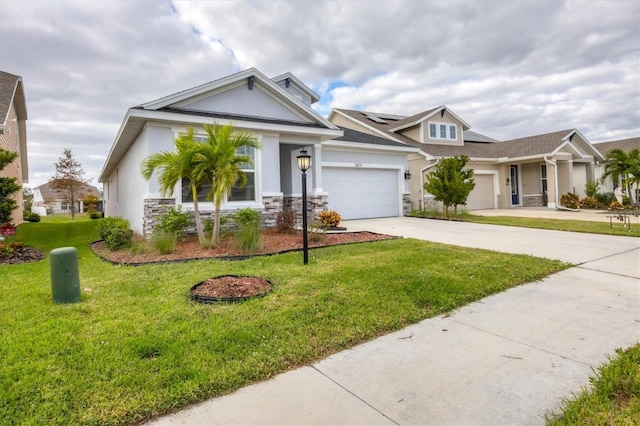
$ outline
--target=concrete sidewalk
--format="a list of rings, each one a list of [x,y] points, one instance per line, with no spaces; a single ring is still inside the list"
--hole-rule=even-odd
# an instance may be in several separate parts
[[[345,222],[349,230],[363,229],[408,237],[509,252],[530,254],[568,261],[579,265],[538,282],[517,287],[466,306],[451,314],[430,319],[334,355],[318,363],[282,374],[271,380],[246,387],[235,393],[208,401],[152,422],[156,425],[233,424],[544,424],[544,414],[558,408],[562,400],[586,385],[593,369],[604,363],[616,348],[631,346],[640,340],[640,240],[634,238],[605,236],[406,218],[390,218]]]

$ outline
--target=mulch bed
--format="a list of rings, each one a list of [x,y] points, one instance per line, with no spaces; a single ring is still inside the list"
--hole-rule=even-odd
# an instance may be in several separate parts
[[[191,288],[192,299],[202,303],[229,302],[234,302],[247,300],[252,297],[258,297],[263,296],[271,291],[271,283],[267,280],[258,277],[226,275],[208,279],[202,282],[197,284]]]
[[[137,265],[141,264],[183,261],[190,260],[216,258],[223,259],[246,258],[251,256],[272,254],[303,249],[302,233],[298,231],[285,234],[279,233],[274,230],[265,230],[262,235],[262,247],[252,253],[247,253],[235,246],[232,235],[223,239],[216,247],[204,248],[200,246],[196,237],[192,237],[180,242],[173,253],[165,254],[160,254],[151,248],[145,252],[133,253],[128,249],[111,252],[105,246],[103,241],[94,242],[91,246],[94,252],[104,259],[112,263]],[[398,238],[393,236],[368,232],[346,232],[342,233],[328,234],[322,236],[320,241],[313,241],[310,234],[308,244],[310,248],[322,247],[335,245],[383,240]]]
[[[46,258],[43,252],[37,249],[29,247],[23,246],[23,247],[15,247],[13,253],[9,254],[0,254],[0,265],[7,264],[18,264],[35,262]]]

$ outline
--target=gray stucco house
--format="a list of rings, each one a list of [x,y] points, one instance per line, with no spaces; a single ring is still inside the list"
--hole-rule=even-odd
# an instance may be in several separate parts
[[[173,150],[175,137],[191,128],[204,135],[202,124],[216,122],[222,124],[234,123],[237,128],[255,134],[262,148],[248,154],[255,156],[254,166],[246,170],[250,182],[244,188],[235,190],[223,209],[226,214],[247,206],[260,211],[267,226],[274,224],[277,212],[289,209],[301,212],[301,174],[296,165],[296,157],[303,147],[312,155],[312,167],[307,173],[309,214],[314,215],[325,209],[337,210],[344,219],[393,216],[401,216],[409,212],[409,189],[405,174],[408,169],[408,154],[417,153],[418,148],[385,138],[339,127],[323,117],[311,108],[320,97],[290,72],[270,79],[256,69],[252,68],[217,80],[130,108],[116,136],[99,177],[104,186],[105,216],[121,216],[129,219],[135,232],[147,235],[152,231],[157,216],[168,205],[182,205],[186,210],[194,208],[180,184],[175,189],[173,197],[166,197],[159,193],[159,185],[155,177],[146,182],[141,175],[141,163],[147,156],[162,150]],[[213,204],[203,199],[200,208],[204,215],[213,213]]]

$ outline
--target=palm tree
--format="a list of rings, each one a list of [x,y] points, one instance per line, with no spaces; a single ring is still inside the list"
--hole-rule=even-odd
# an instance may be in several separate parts
[[[631,202],[636,200],[631,191],[631,184],[640,182],[640,150],[635,148],[626,153],[620,149],[613,149],[606,154],[604,166],[604,172],[602,176],[602,180],[611,175],[614,182],[618,182],[620,177],[624,178],[625,188]]]
[[[209,181],[211,188],[206,198],[214,202],[215,210],[213,240],[214,246],[219,242],[220,226],[220,214],[221,206],[227,201],[232,189],[236,185],[241,187],[247,184],[247,175],[242,169],[242,165],[252,165],[253,161],[251,157],[245,154],[238,153],[249,148],[259,149],[260,145],[255,136],[245,132],[236,131],[234,124],[222,125],[215,123],[211,125],[205,124],[204,129],[207,134],[207,140],[197,145],[197,154],[195,158],[195,167],[194,171],[200,182]]]
[[[174,143],[176,150],[172,152],[166,151],[161,151],[152,155],[143,161],[142,166],[142,174],[145,179],[149,180],[156,169],[159,170],[158,180],[160,185],[160,190],[163,196],[173,196],[175,186],[185,178],[189,179],[191,190],[193,196],[194,210],[197,234],[201,245],[206,245],[207,241],[205,237],[203,228],[199,212],[197,189],[203,177],[195,173],[197,148],[199,144],[195,141],[193,129],[188,129],[187,134],[182,134],[174,139]]]

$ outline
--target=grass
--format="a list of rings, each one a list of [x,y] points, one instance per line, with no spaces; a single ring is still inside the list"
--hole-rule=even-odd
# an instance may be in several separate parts
[[[616,357],[607,364],[599,368],[595,376],[591,378],[591,389],[585,389],[572,400],[565,403],[561,412],[547,417],[547,424],[552,426],[569,425],[640,425],[640,343],[626,350],[618,350]]]
[[[41,222],[50,223],[70,222],[73,221],[70,213],[57,213],[53,215],[41,216]],[[88,213],[75,213],[75,221],[86,221],[91,220]]]
[[[87,243],[98,238],[95,220],[57,223],[29,223],[21,225],[15,238],[46,251],[62,246],[78,247],[82,302],[69,305],[52,304],[48,260],[30,264],[0,266],[2,296],[0,300],[0,423],[35,424],[113,424],[132,423],[232,391],[248,384],[309,363],[420,320],[453,310],[483,297],[523,283],[536,281],[569,265],[556,261],[458,247],[406,239],[311,250],[309,266],[302,265],[300,252],[235,262],[208,261],[136,267],[116,266],[100,261],[90,250]],[[270,279],[274,284],[274,292],[265,298],[229,305],[202,305],[189,301],[188,289],[197,282],[222,274],[253,275]]]
[[[599,234],[625,236],[640,237],[640,225],[637,218],[632,218],[631,230],[629,230],[618,221],[614,221],[612,230],[609,222],[596,222],[576,220],[533,218],[502,216],[491,217],[476,215],[463,211],[456,214],[451,213],[446,217],[441,212],[428,211],[413,211],[412,216],[416,217],[437,218],[441,219],[460,220],[476,223],[544,229],[574,232]]]

